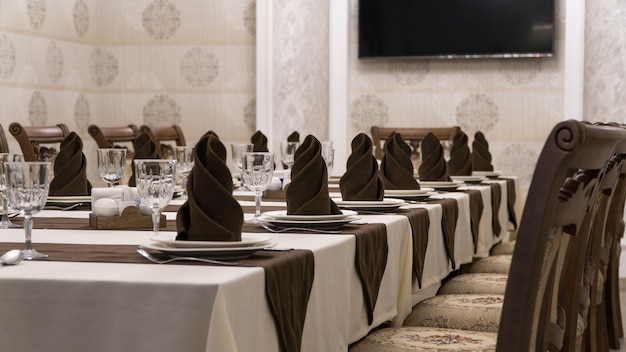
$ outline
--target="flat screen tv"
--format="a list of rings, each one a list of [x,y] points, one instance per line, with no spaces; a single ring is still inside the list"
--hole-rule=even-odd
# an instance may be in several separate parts
[[[359,58],[409,57],[420,58],[481,58],[552,57],[554,52],[555,18],[555,0],[359,0]]]

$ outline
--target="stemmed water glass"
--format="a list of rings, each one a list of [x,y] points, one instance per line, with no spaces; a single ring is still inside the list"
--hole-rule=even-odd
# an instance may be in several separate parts
[[[175,153],[174,157],[177,162],[176,170],[177,174],[182,177],[182,184],[183,192],[180,199],[185,200],[188,198],[187,189],[187,183],[188,177],[194,165],[193,152],[193,146],[176,146],[175,149]]]
[[[274,158],[272,153],[264,152],[253,152],[251,153],[244,153],[242,159],[242,177],[244,185],[250,190],[255,192],[255,221],[261,214],[261,204],[262,192],[268,188],[273,176],[274,162]]]
[[[334,154],[335,150],[331,147],[332,148],[323,148],[321,153],[326,165],[328,177],[331,177],[332,171],[334,164]]]
[[[292,165],[294,164],[294,160],[295,153],[298,148],[300,144],[299,142],[283,142],[285,143],[281,143],[281,153],[282,161],[286,166],[287,164],[287,170],[290,170]]]
[[[100,176],[104,181],[108,183],[109,187],[112,187],[122,179],[126,164],[126,156],[127,150],[123,148],[102,148],[97,150],[98,160],[98,167]]]
[[[33,224],[32,215],[40,211],[45,205],[49,189],[49,184],[50,162],[4,162],[6,182],[6,190],[9,201],[14,209],[20,212],[24,219],[23,224],[25,231],[25,247],[22,251],[24,255],[24,259],[30,260],[47,258],[48,255],[40,253],[33,248],[31,237]]]
[[[24,162],[23,154],[19,153],[0,153],[0,193],[2,197],[2,201],[3,213],[2,218],[0,221],[0,228],[6,228],[19,227],[19,225],[14,224],[10,219],[8,215],[8,206],[9,204],[6,189],[6,180],[4,168],[4,162]]]
[[[253,152],[254,144],[240,143],[232,143],[231,146],[231,157],[234,164],[239,170],[241,173],[242,169],[242,158],[244,153],[248,153]]]
[[[136,186],[142,207],[149,207],[152,211],[152,218],[154,235],[157,236],[159,233],[161,210],[171,201],[175,186],[176,160],[152,159],[134,159],[135,167]]]

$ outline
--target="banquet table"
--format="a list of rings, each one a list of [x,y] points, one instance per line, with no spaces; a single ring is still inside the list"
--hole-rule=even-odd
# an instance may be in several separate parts
[[[259,267],[174,264],[91,262],[54,260],[31,261],[0,268],[0,339],[3,349],[17,351],[159,351],[170,350],[195,351],[280,351],[274,320],[264,293],[264,270]],[[347,351],[348,345],[363,337],[373,328],[386,322],[399,326],[409,313],[413,304],[435,293],[442,280],[454,269],[446,253],[442,232],[442,206],[436,203],[416,202],[402,207],[404,212],[419,208],[428,210],[429,225],[427,233],[413,235],[408,218],[401,212],[385,214],[359,214],[363,223],[385,225],[388,252],[371,322],[365,307],[362,283],[355,269],[355,236],[345,230],[340,234],[258,232],[270,237],[277,248],[309,249],[314,255],[314,278],[307,306],[301,345],[301,351]],[[494,244],[507,239],[507,181],[491,180],[502,188],[498,209],[492,212],[492,188],[487,184],[465,186],[480,192],[484,205],[478,228],[476,249],[472,240],[469,195],[463,191],[440,193],[436,198],[453,198],[459,206],[454,235],[454,258],[457,266],[487,255]],[[78,244],[88,246],[114,245],[135,247],[149,242],[153,234],[150,230],[115,230],[35,228],[32,233],[35,248],[49,244]],[[421,286],[412,274],[414,262],[412,244],[415,235],[428,236]],[[35,227],[46,219],[86,219],[90,211],[45,210],[34,216]],[[0,249],[21,248],[23,241],[23,229],[0,229]],[[249,191],[234,191],[244,210],[254,205]],[[264,209],[285,207],[285,200],[265,199],[262,205]],[[498,217],[503,228],[494,235],[492,214]],[[330,197],[341,197],[331,182]],[[175,220],[176,212],[164,212],[168,220]],[[183,203],[179,200],[172,200],[172,207]]]

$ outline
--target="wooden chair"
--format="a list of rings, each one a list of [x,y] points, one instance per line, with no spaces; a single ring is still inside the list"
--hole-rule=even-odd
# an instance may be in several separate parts
[[[567,334],[576,334],[569,328],[578,322],[578,316],[581,312],[581,295],[589,253],[588,249],[596,217],[602,217],[598,204],[601,200],[600,183],[605,175],[609,161],[620,144],[626,143],[626,130],[617,127],[599,126],[571,120],[557,124],[547,139],[538,161],[528,193],[509,272],[497,333],[487,336],[481,332],[421,327],[407,327],[380,329],[353,346],[350,351],[355,352],[384,350],[390,338],[394,340],[392,351],[408,351],[419,348],[424,335],[434,330],[438,334],[483,341],[484,345],[468,346],[467,351],[484,350],[487,344],[493,349],[494,338],[497,342],[496,351],[520,351],[575,350],[572,345],[563,345],[567,340]]]
[[[88,132],[96,142],[98,148],[108,148],[121,147],[115,143],[122,143],[127,142],[131,144],[139,134],[139,128],[133,124],[129,124],[128,126],[112,127],[100,127],[94,124],[93,124],[88,127]]]
[[[140,132],[148,133],[155,142],[159,146],[161,158],[170,158],[174,156],[173,146],[169,143],[163,143],[166,142],[173,142],[177,146],[185,146],[186,143],[183,131],[178,125],[174,125],[165,127],[150,127],[146,125],[142,125],[140,128]]]
[[[412,147],[412,159],[419,158],[419,147],[420,143],[428,133],[432,133],[441,141],[452,141],[455,135],[461,130],[459,126],[445,127],[436,127],[432,128],[428,127],[415,128],[401,127],[391,127],[371,126],[371,133],[374,149],[374,155],[378,160],[382,159],[384,152],[384,144],[394,131],[395,132],[400,133],[405,141]]]
[[[10,152],[6,135],[4,131],[4,129],[0,123],[0,153],[8,153]]]
[[[19,123],[15,122],[9,126],[9,131],[19,143],[25,161],[48,161],[53,159],[59,151],[52,147],[48,147],[44,145],[59,144],[70,132],[68,128],[65,124],[58,124],[54,126],[23,126]]]

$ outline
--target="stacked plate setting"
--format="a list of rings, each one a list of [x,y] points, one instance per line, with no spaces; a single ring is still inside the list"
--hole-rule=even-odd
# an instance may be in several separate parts
[[[141,244],[144,248],[161,252],[171,256],[197,256],[206,257],[214,259],[240,259],[245,258],[260,250],[274,246],[275,244],[269,236],[258,234],[246,233],[242,233],[241,237],[241,241],[196,241],[176,240],[176,234],[167,233],[163,233],[149,238],[152,242],[145,244]]]
[[[342,210],[342,214],[316,215],[289,215],[286,210],[279,210],[277,211],[268,211],[263,213],[258,219],[260,222],[269,224],[280,228],[293,227],[319,229],[336,229],[353,221],[360,219],[356,211],[348,210]]]
[[[406,203],[403,199],[389,198],[384,198],[380,201],[345,201],[341,199],[337,198],[333,198],[333,200],[340,208],[347,209],[354,211],[373,212],[395,212],[401,206],[405,205]]]

